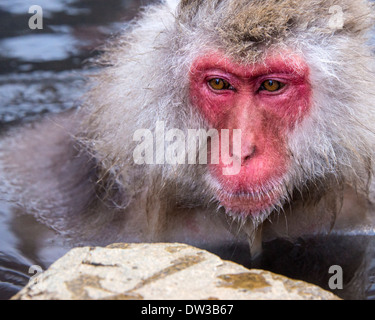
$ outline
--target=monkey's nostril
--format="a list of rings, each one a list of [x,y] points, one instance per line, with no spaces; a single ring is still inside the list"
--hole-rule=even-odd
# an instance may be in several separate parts
[[[247,151],[248,152],[245,152],[242,158],[244,163],[245,162],[246,162],[250,160],[254,157],[256,150],[255,146],[251,146]]]

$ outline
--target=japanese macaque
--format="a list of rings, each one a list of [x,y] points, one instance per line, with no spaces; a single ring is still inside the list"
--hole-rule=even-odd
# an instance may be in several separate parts
[[[127,31],[110,44],[98,63],[103,66],[93,80],[80,108],[8,131],[1,141],[2,183],[6,185],[7,198],[48,226],[78,244],[103,245],[115,242],[184,242],[217,252],[250,241],[253,256],[260,252],[262,240],[330,231],[334,226],[344,228],[367,223],[371,194],[372,163],[375,146],[375,98],[373,86],[374,62],[370,39],[374,16],[370,1],[361,0],[181,0],[149,6]]]

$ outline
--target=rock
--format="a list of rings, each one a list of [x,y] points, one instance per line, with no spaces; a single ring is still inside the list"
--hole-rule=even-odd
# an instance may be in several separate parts
[[[247,299],[324,299],[335,300],[340,298],[316,286],[301,281],[297,281],[262,270],[247,269],[242,266],[232,262],[222,260],[217,256],[206,251],[182,244],[169,244],[114,244],[107,247],[86,247],[73,249],[55,263],[46,271],[35,278],[12,299],[122,299],[173,300],[186,299],[190,300],[205,299],[224,299],[228,300]]]

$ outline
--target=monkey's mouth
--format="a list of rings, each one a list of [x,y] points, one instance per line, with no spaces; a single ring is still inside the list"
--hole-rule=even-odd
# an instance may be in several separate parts
[[[234,215],[238,215],[245,218],[249,216],[254,217],[259,216],[262,212],[267,211],[271,211],[280,200],[282,196],[281,191],[277,188],[264,191],[253,191],[243,192],[229,193],[225,191],[221,190],[219,196],[218,194],[218,199],[220,203],[230,214]]]

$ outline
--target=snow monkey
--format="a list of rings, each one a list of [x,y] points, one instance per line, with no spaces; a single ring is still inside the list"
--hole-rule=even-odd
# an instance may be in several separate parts
[[[102,66],[92,81],[79,109],[40,120],[5,132],[1,144],[2,184],[6,185],[6,198],[76,244],[104,245],[115,242],[182,242],[215,251],[250,241],[253,256],[260,252],[262,241],[276,237],[294,237],[367,223],[370,208],[373,152],[375,148],[375,91],[369,84],[374,77],[373,55],[370,40],[374,17],[371,2],[364,0],[171,0],[148,6],[126,31],[109,44],[97,63]]]

